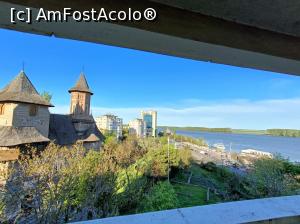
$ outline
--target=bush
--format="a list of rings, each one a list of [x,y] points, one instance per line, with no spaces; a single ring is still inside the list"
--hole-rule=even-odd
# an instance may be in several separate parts
[[[178,201],[176,193],[172,185],[167,182],[160,182],[154,186],[144,198],[140,203],[138,211],[142,212],[146,212],[163,210],[176,208],[178,205]]]
[[[247,179],[249,183],[248,189],[249,193],[253,198],[266,197],[272,197],[292,194],[295,193],[296,188],[299,188],[296,183],[294,178],[290,175],[286,173],[284,163],[280,160],[276,159],[263,158],[265,159],[260,159],[255,161],[252,169],[248,175]]]
[[[115,208],[110,196],[114,194],[114,175],[110,172],[110,168],[102,157],[101,153],[92,151],[88,152],[81,145],[77,145],[70,149],[51,144],[39,155],[32,155],[32,158],[25,157],[18,161],[18,165],[15,169],[11,171],[11,175],[7,182],[4,197],[6,219],[15,222],[54,223],[59,223],[78,220],[85,220],[91,218],[97,218],[104,217],[115,214]]]
[[[201,168],[202,168],[210,172],[216,172],[217,171],[217,167],[215,163],[211,162],[206,162],[208,163],[203,163],[201,164]]]

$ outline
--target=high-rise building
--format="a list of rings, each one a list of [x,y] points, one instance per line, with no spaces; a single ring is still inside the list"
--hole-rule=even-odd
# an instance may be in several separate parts
[[[157,135],[157,112],[155,111],[141,111],[141,117],[144,122],[145,122],[146,126],[146,134],[147,138],[149,136],[156,137]]]
[[[122,136],[123,124],[123,120],[120,118],[114,115],[110,114],[108,114],[95,118],[96,124],[99,130],[105,133],[115,134],[117,138],[123,137]]]
[[[130,121],[128,125],[129,125],[129,130],[128,128],[129,135],[134,135],[138,137],[145,137],[146,135],[146,123],[141,119],[136,119],[131,121]]]

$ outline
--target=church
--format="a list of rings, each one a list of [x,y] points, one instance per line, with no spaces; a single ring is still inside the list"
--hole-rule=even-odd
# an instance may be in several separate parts
[[[89,149],[99,149],[103,140],[103,136],[97,127],[90,110],[91,97],[93,94],[90,89],[84,74],[81,73],[78,80],[73,87],[68,90],[71,98],[69,114],[51,114],[49,108],[54,106],[40,95],[23,70],[21,71],[13,81],[7,85],[4,89],[0,91],[0,168],[0,172],[8,166],[9,162],[17,160],[20,154],[29,145],[42,149],[51,141],[60,146],[71,146],[79,142]]]

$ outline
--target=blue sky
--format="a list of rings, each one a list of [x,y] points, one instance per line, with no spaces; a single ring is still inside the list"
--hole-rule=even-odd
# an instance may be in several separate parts
[[[69,97],[67,90],[74,85],[83,67],[90,86],[94,93],[92,100],[92,109],[94,117],[109,112],[115,113],[124,118],[125,122],[139,116],[140,109],[158,109],[159,125],[225,127],[261,129],[278,127],[283,128],[300,128],[300,77],[285,75],[274,73],[197,61],[127,49],[84,42],[28,34],[0,29],[0,88],[2,88],[19,73],[22,67],[22,62],[25,61],[25,71],[39,92],[47,90],[53,94],[52,102],[56,107],[51,111],[57,113],[68,113]]]

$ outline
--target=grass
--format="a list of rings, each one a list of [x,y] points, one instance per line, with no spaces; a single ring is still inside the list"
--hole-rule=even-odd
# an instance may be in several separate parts
[[[177,194],[180,208],[181,207],[187,207],[203,205],[211,204],[220,201],[218,197],[212,193],[210,195],[210,199],[211,200],[207,201],[206,200],[207,189],[201,187],[184,184],[180,184],[174,183],[173,186]]]
[[[177,194],[180,206],[181,207],[188,207],[192,206],[205,205],[220,202],[221,198],[211,192],[210,195],[210,200],[206,201],[207,188],[201,186],[197,186],[193,185],[177,183],[173,183],[173,186]],[[196,164],[192,164],[190,168],[186,171],[193,173],[193,176],[200,176],[204,178],[208,179],[221,190],[225,189],[224,184],[219,175],[215,172],[211,172],[206,170],[202,168]],[[182,173],[178,173],[174,180],[185,183],[187,182],[187,175]]]

